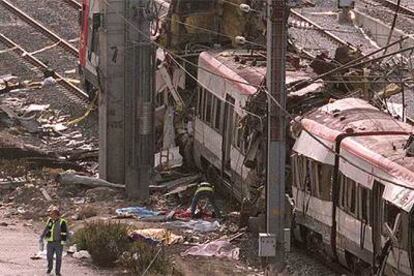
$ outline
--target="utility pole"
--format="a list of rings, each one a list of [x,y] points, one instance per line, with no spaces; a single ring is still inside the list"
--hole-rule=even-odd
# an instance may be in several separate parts
[[[114,183],[119,183],[123,184],[125,180],[124,159],[124,131],[125,127],[124,118],[124,62],[125,36],[125,23],[120,15],[124,14],[125,6],[125,1],[121,0],[107,0],[108,5],[104,4],[104,0],[99,2],[101,12],[105,23],[101,26],[99,35],[100,59],[98,71],[98,76],[99,80],[102,84],[99,102],[99,171],[100,177]]]
[[[268,137],[267,160],[267,181],[266,194],[267,200],[266,229],[268,234],[274,234],[276,239],[276,256],[269,258],[269,269],[273,275],[280,273],[284,270],[285,266],[284,230],[285,228],[285,172],[286,150],[286,118],[283,110],[274,103],[272,99],[268,95]],[[286,107],[285,68],[287,45],[287,17],[288,13],[286,0],[267,0],[267,88],[272,97],[279,103],[284,110]]]
[[[114,183],[126,184],[128,197],[135,199],[148,200],[154,161],[153,117],[154,59],[153,49],[150,39],[150,23],[146,14],[145,9],[149,0],[106,0],[100,1],[102,14],[104,19],[100,34],[100,64],[98,74],[102,83],[102,90],[99,103],[99,118],[100,150],[99,158],[100,172],[100,177]]]
[[[124,112],[126,128],[125,131],[125,181],[128,197],[135,199],[144,200],[149,199],[149,188],[153,173],[154,157],[153,114],[154,110],[153,106],[154,72],[154,49],[151,43],[150,36],[150,25],[149,16],[146,12],[146,8],[150,0],[127,0],[126,18],[128,19],[126,37],[125,64],[125,105]]]

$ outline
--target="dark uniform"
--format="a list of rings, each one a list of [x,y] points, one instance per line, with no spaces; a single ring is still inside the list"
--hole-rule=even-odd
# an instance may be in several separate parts
[[[214,189],[212,185],[206,182],[203,182],[199,184],[197,189],[194,195],[191,206],[191,213],[192,217],[194,217],[197,206],[198,203],[200,199],[208,199],[209,203],[212,205],[216,217],[221,217],[221,215],[220,211],[217,206],[214,199]]]

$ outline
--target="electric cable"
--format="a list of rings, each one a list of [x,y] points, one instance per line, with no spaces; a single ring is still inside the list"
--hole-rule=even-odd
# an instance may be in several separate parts
[[[329,145],[326,144],[314,134],[304,128],[303,129],[307,134],[330,152],[347,162],[352,166],[367,174],[385,182],[401,187],[409,189],[413,189],[414,188],[384,178],[369,171],[363,168],[356,164],[352,161],[340,154],[331,149]],[[267,89],[261,90],[266,94],[271,101],[285,114],[285,116],[295,122],[300,124],[300,122],[291,114],[271,95]],[[147,35],[136,27],[126,18],[116,11],[114,12],[140,33],[146,36]],[[414,47],[409,47],[396,52],[380,57],[382,59],[394,54],[414,49]],[[192,76],[187,70],[184,71],[199,84],[200,84],[196,77]],[[165,48],[148,38],[152,43],[168,52]],[[178,63],[180,67],[186,69],[174,58],[172,54],[171,57],[178,66]],[[113,7],[106,1],[108,0],[103,0],[106,5],[111,8]],[[363,64],[367,63],[367,61],[356,64]],[[390,48],[390,44],[386,46]],[[209,88],[208,90],[213,93]],[[187,62],[186,60],[183,61]]]

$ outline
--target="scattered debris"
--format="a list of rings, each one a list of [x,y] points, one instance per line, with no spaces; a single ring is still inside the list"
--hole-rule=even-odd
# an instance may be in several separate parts
[[[188,221],[179,221],[165,222],[166,226],[174,228],[182,228],[189,229],[196,232],[200,232],[204,233],[209,232],[213,232],[219,230],[221,226],[219,222],[215,221],[211,222],[202,220],[192,220]]]
[[[184,239],[182,236],[176,235],[169,230],[161,228],[151,228],[149,229],[145,229],[133,230],[129,235],[133,240],[138,241],[146,241],[150,240],[150,243],[159,243],[161,242],[166,245],[170,245],[180,243],[182,243]]]
[[[83,185],[91,187],[100,187],[119,188],[124,189],[125,185],[118,184],[114,184],[104,180],[92,177],[84,176],[69,172],[66,172],[59,175],[58,178],[59,183],[63,184],[64,185]]]
[[[217,240],[204,244],[191,247],[181,254],[183,256],[189,256],[187,255],[196,256],[211,257],[226,258],[235,260],[239,260],[240,249],[232,245],[229,241],[225,240]]]
[[[98,187],[96,188],[88,189],[85,194],[87,202],[99,202],[109,200],[113,200],[116,195],[119,194],[118,191],[108,187]]]
[[[88,251],[84,250],[81,250],[77,252],[74,252],[72,256],[77,259],[90,259],[91,257],[91,256]]]
[[[41,188],[40,190],[42,194],[47,201],[52,201],[52,198],[51,197],[46,190],[47,189]]]
[[[117,217],[118,216],[134,216],[138,218],[145,218],[157,216],[161,213],[160,212],[156,212],[148,209],[144,207],[129,207],[125,208],[121,208],[116,210]]]

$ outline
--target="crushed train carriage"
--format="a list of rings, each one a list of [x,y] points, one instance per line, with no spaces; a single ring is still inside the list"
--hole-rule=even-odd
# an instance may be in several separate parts
[[[321,83],[306,83],[311,77],[308,71],[296,68],[287,71],[286,84],[304,83],[298,90],[288,95],[288,109],[296,114],[306,114],[300,125],[293,123],[291,127],[293,139],[289,139],[292,157],[290,163],[291,194],[293,198],[295,213],[294,223],[296,238],[320,246],[322,251],[355,271],[374,268],[376,272],[384,270],[387,275],[398,274],[412,275],[414,259],[414,246],[412,206],[414,202],[414,159],[406,154],[412,131],[410,126],[397,121],[363,101],[356,99],[337,100],[320,108],[314,108],[328,103],[330,94],[321,92]],[[214,1],[155,0],[161,8],[162,20],[155,22],[154,40],[175,53],[182,55],[198,67],[183,62],[182,66],[194,74],[195,81],[169,59],[166,52],[158,51],[157,57],[160,65],[156,78],[157,96],[186,92],[192,94],[190,105],[195,108],[192,126],[185,130],[184,154],[189,153],[197,166],[219,177],[239,200],[252,197],[256,188],[262,187],[265,179],[265,159],[267,96],[263,88],[265,82],[266,54],[257,49],[235,50],[233,36],[243,32],[249,40],[264,43],[263,25],[252,17],[239,14],[223,16],[233,10]],[[100,27],[102,23],[100,1],[84,0],[80,57],[80,68],[85,81],[98,86],[96,68],[99,64],[99,50],[96,46]],[[214,36],[202,28],[226,34],[226,36]],[[159,100],[159,107],[170,104],[171,100]],[[329,150],[314,139],[314,136],[328,146]],[[351,165],[348,160],[365,170],[360,170]],[[338,158],[334,151],[347,159]],[[227,24],[224,20],[231,20],[233,24]],[[173,94],[173,103],[178,103]]]
[[[383,272],[387,275],[412,275],[414,251],[413,213],[414,195],[414,159],[410,151],[412,140],[412,126],[398,121],[360,99],[347,98],[332,102],[307,114],[301,122],[302,130],[295,133],[297,138],[292,151],[292,193],[296,210],[295,222],[298,229],[297,238],[320,245],[325,245],[323,251],[357,272],[372,268],[376,273]]]

